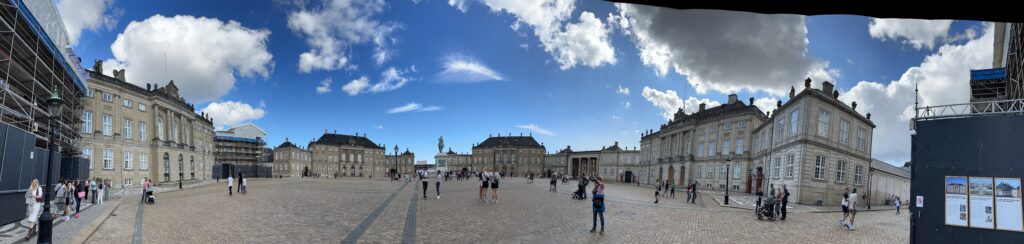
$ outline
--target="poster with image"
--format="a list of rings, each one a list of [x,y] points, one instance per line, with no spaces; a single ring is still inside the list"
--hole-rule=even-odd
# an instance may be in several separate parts
[[[1020,178],[996,178],[994,187],[996,200],[995,204],[996,208],[996,229],[1001,230],[1024,231],[1022,211],[1021,182]]]
[[[959,176],[946,176],[945,183],[945,225],[964,226],[968,226],[968,210],[967,212],[968,203],[967,192],[968,194],[967,181],[967,177]]]
[[[980,228],[993,229],[995,220],[994,207],[994,195],[993,178],[989,177],[968,177],[969,199],[969,227]]]

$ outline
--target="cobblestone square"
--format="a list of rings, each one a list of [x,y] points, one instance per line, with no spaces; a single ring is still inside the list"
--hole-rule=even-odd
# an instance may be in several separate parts
[[[841,214],[797,210],[789,214],[787,221],[758,221],[750,210],[720,207],[713,198],[719,195],[702,194],[697,204],[684,204],[685,194],[677,194],[677,198],[662,198],[659,204],[653,204],[653,190],[632,185],[607,184],[606,234],[590,233],[591,221],[590,201],[572,200],[569,194],[575,187],[575,182],[558,185],[558,192],[549,192],[546,179],[531,184],[520,178],[507,178],[499,190],[499,203],[484,203],[478,200],[478,181],[448,181],[442,183],[441,199],[437,199],[432,181],[426,199],[422,198],[421,183],[360,178],[328,179],[251,179],[248,194],[228,196],[225,184],[216,183],[157,195],[157,204],[144,206],[139,210],[137,201],[128,196],[86,242],[91,243],[132,243],[133,237],[144,243],[336,243],[340,242],[383,243],[415,242],[420,243],[760,243],[768,242],[797,243],[907,243],[909,223],[905,215],[896,216],[894,211],[863,211],[858,215],[856,231],[845,230],[836,223]]]

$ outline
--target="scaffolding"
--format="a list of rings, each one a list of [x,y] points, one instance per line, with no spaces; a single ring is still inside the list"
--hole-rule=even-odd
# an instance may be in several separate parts
[[[59,117],[59,143],[64,155],[73,155],[79,153],[75,144],[79,136],[75,127],[81,123],[80,113],[84,107],[81,98],[86,89],[81,74],[71,67],[77,66],[77,58],[72,64],[64,47],[57,47],[31,12],[22,0],[0,0],[0,121],[30,132],[36,136],[36,146],[43,147],[48,144],[48,139],[51,132],[49,126],[49,113],[46,101],[56,90],[64,101],[63,113]]]

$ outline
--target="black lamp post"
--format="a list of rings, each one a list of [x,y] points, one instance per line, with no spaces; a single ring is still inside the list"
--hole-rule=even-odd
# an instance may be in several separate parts
[[[396,143],[394,149],[395,155],[394,159],[395,163],[395,172],[396,174],[400,174],[399,172],[398,165],[399,161],[398,152],[399,148]]]
[[[729,189],[732,187],[729,183],[729,178],[730,169],[731,157],[726,159],[726,164],[727,168],[725,178],[726,176],[726,189],[724,199],[724,205],[729,205]]]
[[[182,189],[183,171],[183,157],[180,153],[179,155],[179,189]]]
[[[58,144],[56,143],[58,131],[58,126],[63,106],[63,102],[58,93],[57,88],[56,87],[47,101],[50,123],[49,153],[49,157],[44,178],[45,182],[44,203],[44,210],[39,220],[39,235],[36,243],[52,243],[52,231],[53,217],[50,206],[50,195],[52,190],[52,186],[50,177],[53,163],[58,154],[56,150]]]

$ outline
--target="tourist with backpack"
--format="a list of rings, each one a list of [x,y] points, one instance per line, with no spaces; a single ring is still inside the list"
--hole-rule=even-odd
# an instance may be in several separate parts
[[[492,196],[491,194],[492,203],[498,203],[498,192],[497,194],[500,179],[501,177],[500,173],[495,172],[491,177],[490,187],[492,192],[491,191]]]
[[[599,234],[603,236],[604,230],[604,220],[605,204],[605,200],[603,178],[599,176],[594,181],[595,186],[592,192],[593,202],[593,215],[592,228],[589,232],[594,233],[596,230],[598,217],[600,217],[601,222],[601,229]]]

